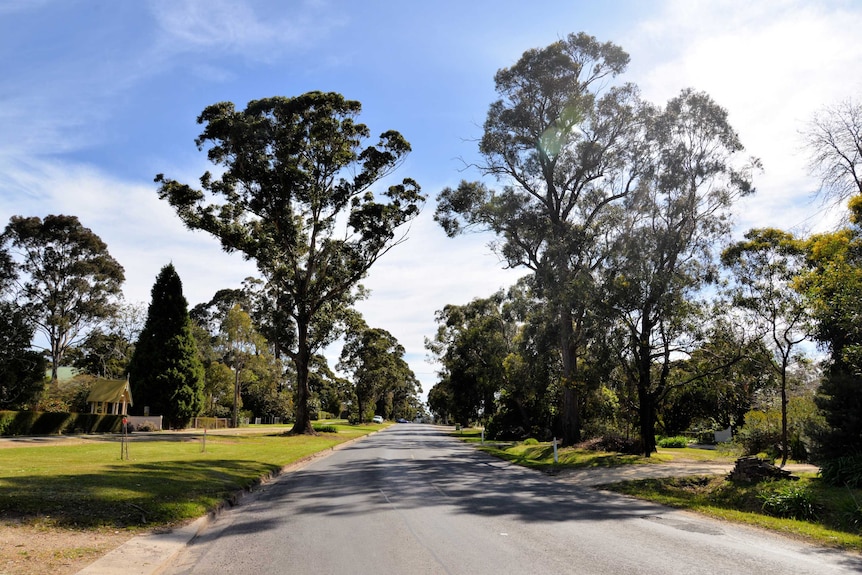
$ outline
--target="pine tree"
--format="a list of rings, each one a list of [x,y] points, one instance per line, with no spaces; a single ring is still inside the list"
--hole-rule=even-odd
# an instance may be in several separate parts
[[[172,264],[167,264],[160,272],[151,291],[152,296],[145,325],[138,340],[129,368],[129,375],[136,412],[141,413],[146,405],[152,415],[163,415],[170,428],[183,428],[202,410],[204,403],[204,369],[199,357],[188,312],[188,304],[182,292],[182,283]]]

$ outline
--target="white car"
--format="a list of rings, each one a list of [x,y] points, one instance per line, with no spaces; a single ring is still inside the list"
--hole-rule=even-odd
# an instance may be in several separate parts
[[[382,416],[378,415],[376,415],[372,418],[372,422],[378,424],[384,423],[383,422],[384,420]]]

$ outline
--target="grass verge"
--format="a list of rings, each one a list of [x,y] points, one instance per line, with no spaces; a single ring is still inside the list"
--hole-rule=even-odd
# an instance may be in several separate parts
[[[362,426],[330,424],[335,431],[313,436],[289,436],[273,432],[234,434],[208,432],[204,445],[203,435],[174,437],[159,435],[127,442],[129,459],[121,459],[121,444],[114,438],[80,444],[0,449],[0,518],[49,526],[84,529],[117,528],[133,530],[173,525],[204,515],[239,490],[251,487],[265,477],[294,462],[380,428],[374,425]]]
[[[764,528],[785,534],[800,537],[820,545],[862,552],[862,490],[826,486],[819,478],[802,476],[799,481],[770,481],[757,484],[738,484],[728,481],[723,477],[686,477],[638,480],[603,486],[609,490],[722,519]]]
[[[557,463],[553,462],[553,444],[529,441],[525,442],[510,442],[482,441],[481,431],[472,428],[454,432],[454,436],[475,446],[482,451],[523,466],[548,472],[557,470],[596,467],[613,467],[623,465],[668,463],[675,460],[733,462],[735,455],[729,452],[709,449],[689,448],[676,448],[660,449],[649,458],[638,455],[593,451],[574,447],[557,448]]]
[[[737,484],[726,480],[724,476],[684,477],[637,480],[601,486],[605,489],[726,520],[750,525],[801,538],[820,545],[862,552],[862,490],[828,486],[817,477],[803,475],[799,481],[773,481],[756,484]],[[532,442],[481,442],[481,431],[469,429],[453,435],[488,453],[520,465],[548,472],[569,468],[610,467],[619,465],[668,463],[677,460],[703,462],[732,463],[738,455],[730,451],[693,448],[661,448],[651,457],[597,452],[574,448],[558,448],[558,463],[554,464],[552,444]]]

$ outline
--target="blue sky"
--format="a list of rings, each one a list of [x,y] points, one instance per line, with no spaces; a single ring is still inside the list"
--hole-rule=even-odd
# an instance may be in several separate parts
[[[434,196],[443,188],[478,175],[464,166],[476,159],[476,142],[489,105],[495,98],[493,76],[498,68],[512,65],[526,49],[544,46],[571,32],[585,32],[621,45],[632,57],[623,80],[638,83],[646,99],[660,105],[687,87],[705,91],[727,110],[749,153],[762,159],[765,170],[756,177],[757,195],[737,207],[738,233],[754,226],[774,226],[799,232],[829,228],[837,218],[810,199],[817,184],[806,175],[806,159],[799,134],[816,110],[845,98],[862,98],[861,3],[855,0],[812,1],[782,0],[543,1],[539,2],[441,0],[436,2],[319,0],[0,0],[0,224],[13,215],[72,214],[96,232],[126,269],[125,298],[131,302],[148,302],[151,285],[163,264],[174,262],[191,306],[209,299],[217,289],[237,287],[255,268],[239,256],[223,254],[215,238],[185,230],[167,204],[158,200],[152,179],[157,172],[192,184],[209,166],[193,143],[201,128],[194,120],[206,105],[229,99],[242,108],[249,100],[277,95],[292,96],[311,90],[337,91],[364,104],[361,119],[375,133],[395,128],[411,142],[414,151],[396,175],[416,179],[431,199],[410,232],[410,239],[380,261],[365,283],[373,292],[360,308],[370,325],[390,330],[404,346],[426,393],[436,380],[422,343],[435,332],[434,312],[449,303],[462,304],[512,284],[522,270],[504,270],[486,245],[490,237],[476,236],[448,239],[432,221]],[[338,348],[328,352],[334,365]]]

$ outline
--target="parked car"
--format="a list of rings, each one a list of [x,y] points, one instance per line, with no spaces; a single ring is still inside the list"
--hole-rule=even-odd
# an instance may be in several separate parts
[[[372,422],[378,424],[383,423],[384,420],[382,416],[378,415],[376,415],[372,418]]]
[[[395,420],[397,421],[395,422],[400,423],[409,423],[407,422],[409,421],[404,418],[399,418]]]

